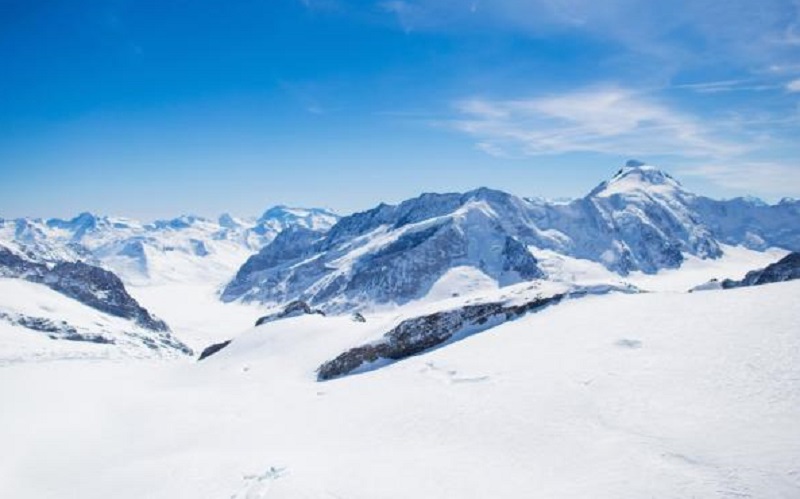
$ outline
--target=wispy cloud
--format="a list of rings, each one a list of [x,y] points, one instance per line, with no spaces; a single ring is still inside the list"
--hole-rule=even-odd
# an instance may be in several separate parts
[[[525,156],[574,152],[593,152],[617,154],[675,155],[694,157],[714,157],[729,156],[746,152],[746,147],[718,136],[713,126],[696,117],[676,111],[671,108],[635,91],[616,87],[606,87],[514,100],[470,99],[456,103],[457,116],[448,125],[475,138],[480,149],[497,156]]]
[[[702,177],[716,184],[731,190],[750,193],[756,192],[768,195],[780,196],[797,194],[795,186],[800,185],[800,163],[789,164],[770,162],[733,161],[729,163],[715,163],[683,168],[676,173],[683,176],[693,176]]]
[[[684,165],[676,174],[701,177],[725,189],[771,196],[797,195],[796,186],[800,185],[800,168],[793,139],[798,128],[800,114],[777,117],[769,115],[700,115],[688,113],[655,98],[649,93],[617,87],[596,87],[588,89],[512,100],[470,99],[455,103],[455,115],[446,125],[472,137],[478,150],[499,158],[514,158],[582,152],[653,158],[670,158],[673,164]]]
[[[764,91],[773,90],[781,88],[780,84],[762,82],[752,79],[736,79],[732,80],[725,80],[704,82],[690,83],[674,85],[674,88],[690,90],[699,93],[709,94],[725,92]]]
[[[790,92],[800,92],[800,79],[796,79],[791,81],[786,85],[786,89]]]
[[[676,0],[672,2],[643,2],[637,0],[511,0],[474,1],[454,0],[389,0],[381,4],[386,11],[395,15],[404,30],[504,29],[525,32],[539,36],[556,32],[581,33],[594,38],[610,40],[626,48],[632,56],[637,54],[655,65],[678,65],[683,64],[708,65],[709,61],[736,65],[743,68],[751,68],[798,63],[797,54],[793,49],[799,41],[800,6],[796,0]]]

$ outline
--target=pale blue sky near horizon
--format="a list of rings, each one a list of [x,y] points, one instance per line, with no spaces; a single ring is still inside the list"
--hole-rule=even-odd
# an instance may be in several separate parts
[[[186,213],[256,215],[270,205],[319,206],[346,213],[435,191],[464,191],[484,185],[524,196],[565,197],[582,195],[615,172],[626,159],[635,158],[663,167],[696,192],[720,198],[752,193],[771,201],[800,194],[800,8],[798,0],[680,0],[673,2],[630,0],[472,0],[243,0],[239,2],[168,0],[89,0],[82,2],[0,0],[0,217],[37,216],[66,218],[83,211],[153,220]]]

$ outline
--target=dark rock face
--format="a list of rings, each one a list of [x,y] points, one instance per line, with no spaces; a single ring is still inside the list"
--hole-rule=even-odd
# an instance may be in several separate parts
[[[169,328],[166,323],[154,317],[128,294],[121,280],[112,272],[81,262],[59,262],[51,268],[42,263],[30,262],[0,246],[0,276],[22,278],[29,281],[43,284],[58,292],[96,309],[114,316],[132,320],[142,327],[157,332],[168,332]]]
[[[777,262],[770,265],[762,269],[748,272],[742,281],[736,281],[727,279],[722,282],[722,288],[726,289],[749,286],[756,286],[771,283],[800,279],[800,252],[794,252],[789,254]]]
[[[11,315],[0,311],[0,319],[11,324],[18,325],[39,332],[48,333],[48,336],[52,339],[75,341],[82,341],[103,344],[114,344],[114,340],[110,339],[98,334],[84,333],[78,331],[78,329],[70,325],[64,321],[56,322],[46,318],[29,316],[19,314]]]
[[[80,262],[59,262],[43,278],[42,282],[52,289],[77,300],[91,307],[111,315],[132,320],[144,328],[160,332],[169,331],[169,327],[162,321],[150,315],[148,311],[139,305],[127,292],[121,280],[112,272]]]
[[[366,323],[366,319],[361,313],[357,312],[356,312],[351,315],[351,319],[355,322],[364,323]]]
[[[496,302],[467,306],[453,310],[439,312],[406,320],[384,335],[379,342],[356,347],[321,365],[317,371],[317,379],[321,382],[350,374],[365,366],[382,361],[389,362],[403,359],[441,345],[460,336],[489,328],[514,319],[529,312],[535,311],[550,305],[559,303],[566,295],[558,294],[550,297],[535,299],[520,305],[508,305],[501,302]]]
[[[544,277],[544,274],[538,266],[538,262],[524,244],[511,237],[506,237],[504,250],[502,254],[504,258],[503,267],[503,271],[513,271],[518,273],[520,277],[526,280],[530,280]]]
[[[256,322],[256,326],[282,319],[304,315],[318,314],[323,316],[326,314],[319,310],[311,308],[305,301],[297,300],[286,305],[283,310],[277,313],[261,317]]]
[[[255,286],[261,283],[266,284],[279,282],[287,276],[290,271],[288,267],[292,264],[312,254],[316,244],[322,238],[324,233],[299,227],[292,227],[279,233],[273,241],[247,260],[223,291],[222,297],[223,301],[230,301],[239,297]]]
[[[366,256],[354,265],[352,275],[346,286],[339,291],[355,302],[373,300],[382,303],[394,300],[404,302],[418,295],[420,290],[429,289],[440,275],[451,265],[453,260],[466,258],[466,241],[452,226],[444,225],[407,233],[376,253]]]
[[[232,340],[229,340],[214,344],[207,347],[203,350],[198,358],[198,361],[204,360],[206,358],[217,353],[226,347],[230,344]]]
[[[20,277],[28,274],[33,275],[41,274],[42,270],[47,268],[44,265],[27,261],[4,247],[0,246],[0,276],[5,277]]]

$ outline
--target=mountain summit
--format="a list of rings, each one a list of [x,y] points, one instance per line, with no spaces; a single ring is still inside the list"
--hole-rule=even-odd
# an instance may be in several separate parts
[[[609,197],[615,195],[634,195],[638,193],[673,195],[677,193],[686,194],[679,182],[666,172],[656,167],[637,160],[629,160],[611,179],[602,183],[590,192],[590,196],[603,197]]]

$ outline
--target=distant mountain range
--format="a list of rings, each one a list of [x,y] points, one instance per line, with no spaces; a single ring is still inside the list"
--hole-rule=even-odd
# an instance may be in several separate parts
[[[327,310],[358,308],[368,304],[404,303],[423,297],[438,279],[455,267],[466,266],[477,269],[502,286],[546,276],[529,248],[548,249],[568,256],[594,261],[623,276],[635,270],[653,274],[661,269],[679,267],[688,254],[708,260],[722,256],[721,242],[761,250],[771,246],[792,250],[800,249],[800,201],[787,200],[772,206],[750,197],[719,201],[687,192],[676,179],[660,169],[631,160],[609,180],[601,183],[584,197],[563,203],[523,198],[499,191],[483,188],[461,194],[425,194],[396,205],[382,204],[372,209],[343,218],[327,232],[296,227],[283,232],[241,267],[235,277],[225,288],[221,299],[277,303],[300,299]]]
[[[275,206],[255,219],[238,219],[226,214],[215,220],[194,216],[186,216],[145,224],[131,219],[106,217],[83,213],[70,220],[52,219],[30,219],[0,220],[0,278],[0,287],[6,295],[0,301],[0,327],[24,328],[45,339],[68,340],[45,350],[59,352],[61,356],[97,355],[97,348],[82,343],[125,351],[134,356],[191,354],[191,350],[173,335],[168,324],[155,316],[130,295],[127,288],[131,286],[145,287],[173,283],[192,285],[220,285],[227,281],[248,256],[269,242],[286,227],[300,227],[317,230],[329,229],[338,219],[337,215],[323,209],[304,209]],[[35,334],[19,335],[25,345],[37,343]]]
[[[301,227],[313,230],[327,230],[338,220],[338,216],[324,209],[306,209],[275,206],[256,219],[239,219],[225,213],[216,220],[190,215],[147,223],[125,218],[101,216],[83,213],[70,220],[21,218],[12,220],[0,220],[0,244],[32,261],[51,262],[84,260],[116,272],[128,283],[145,283],[166,279],[208,278],[209,273],[227,273],[242,263],[248,256],[268,243],[286,227]]]

